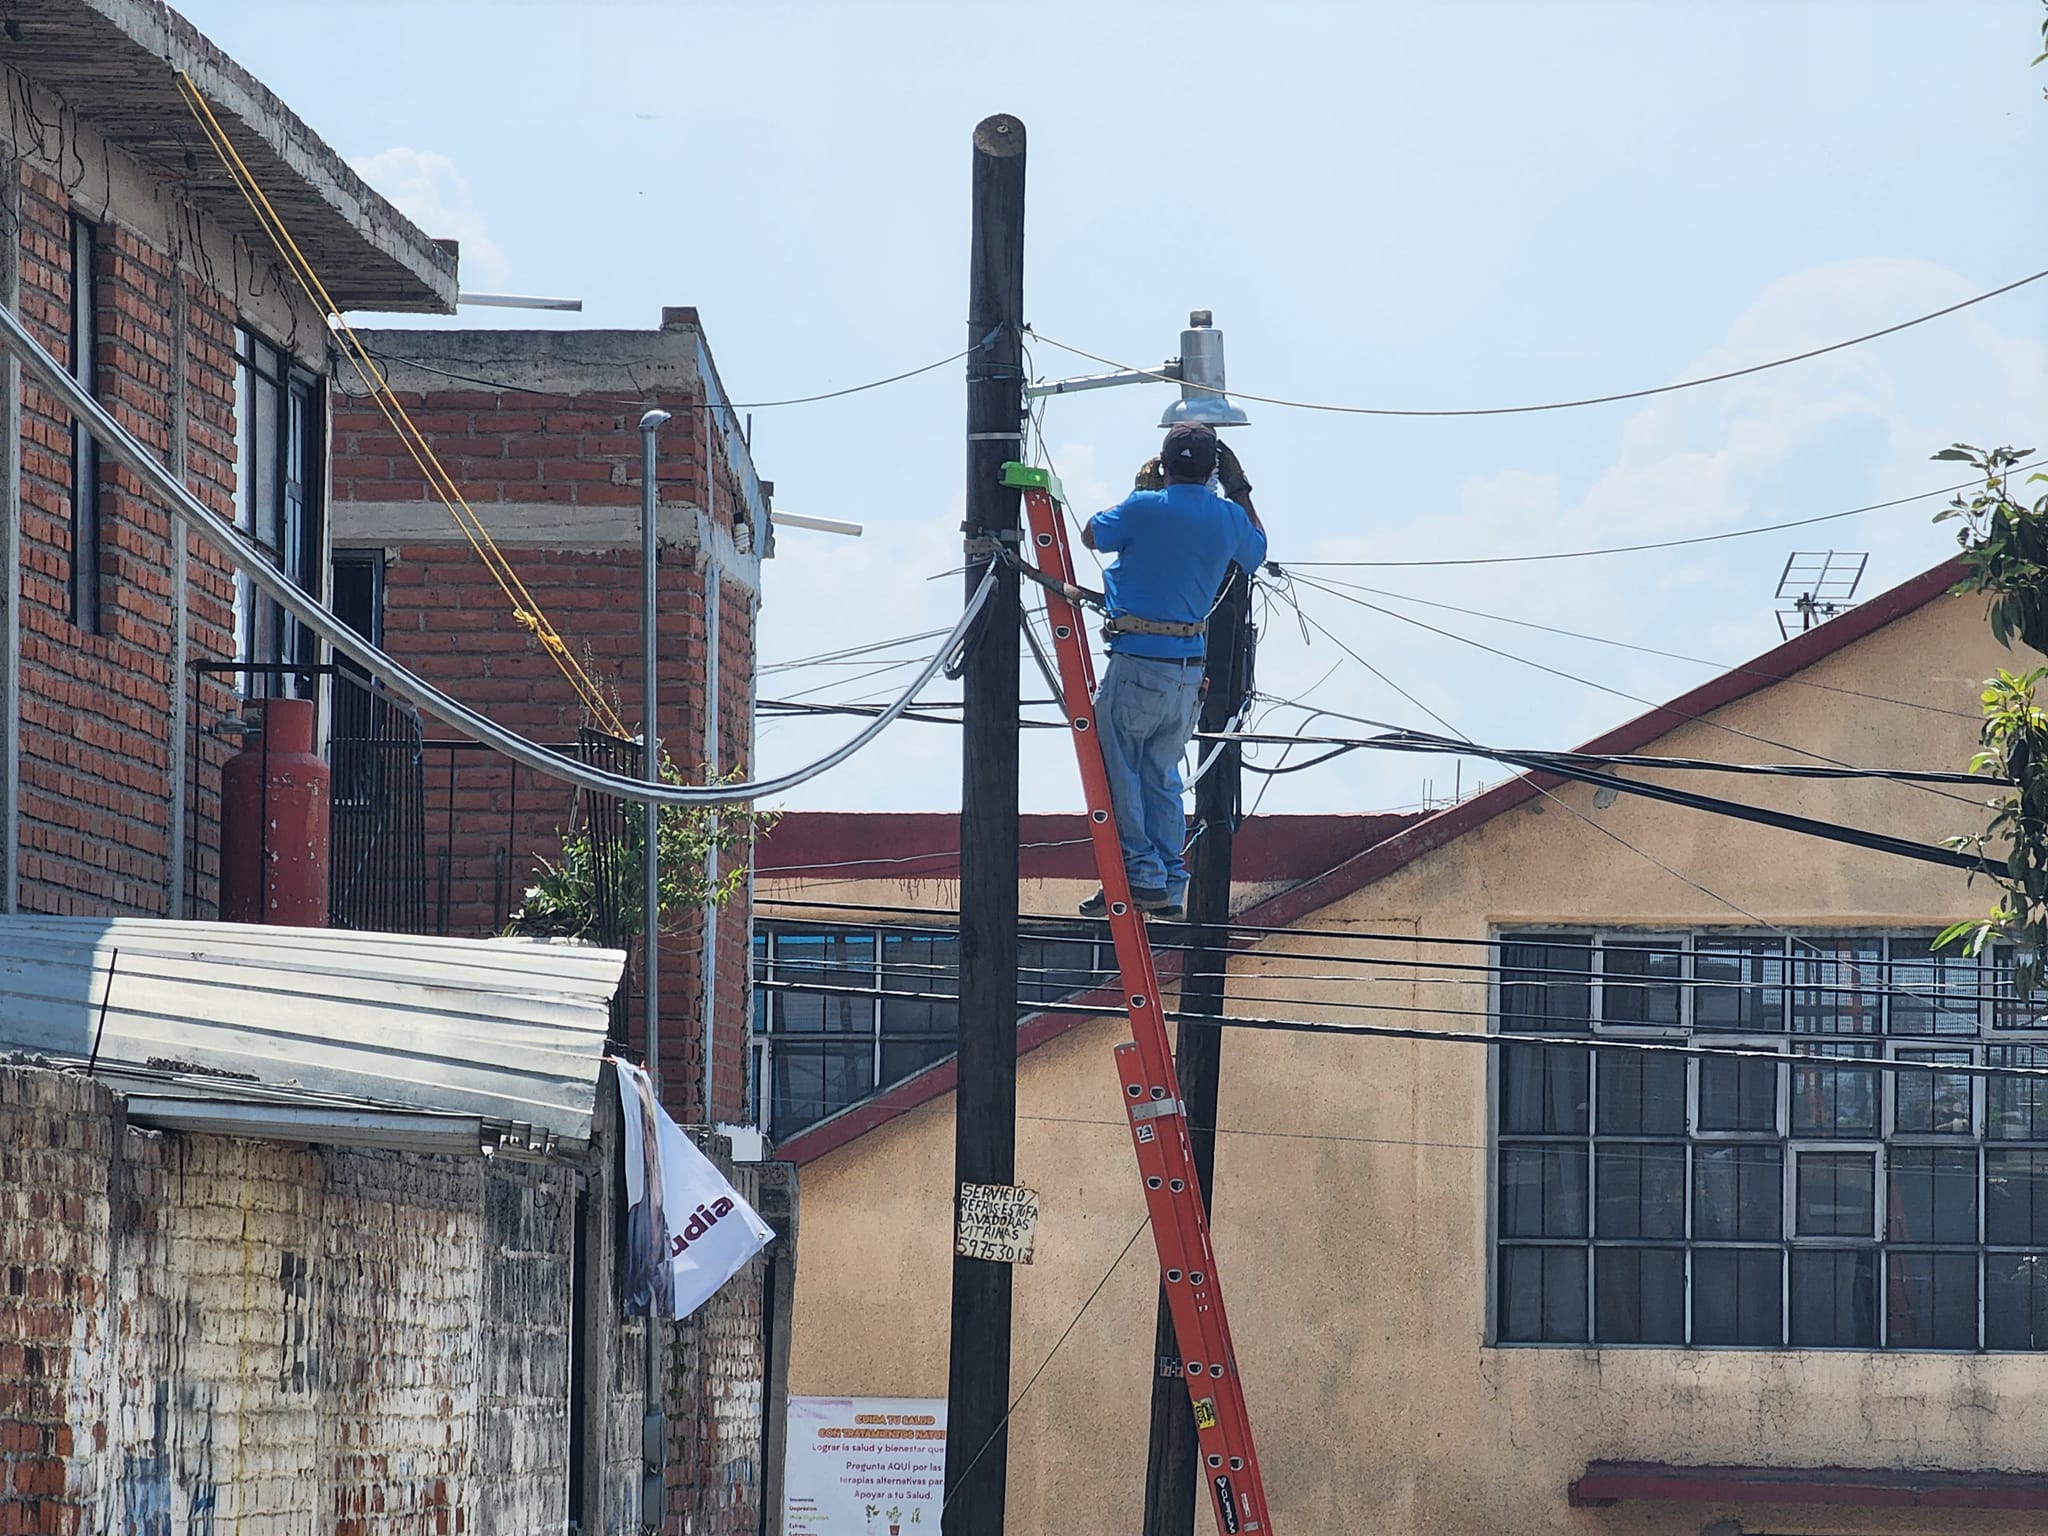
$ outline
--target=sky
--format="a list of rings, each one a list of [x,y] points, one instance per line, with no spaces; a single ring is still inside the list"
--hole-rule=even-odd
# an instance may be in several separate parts
[[[2048,109],[2037,0],[1348,4],[952,3],[506,4],[499,0],[187,0],[179,7],[431,234],[461,239],[465,288],[582,297],[581,316],[467,310],[452,324],[654,328],[663,304],[696,305],[731,398],[758,402],[846,387],[932,362],[964,347],[971,130],[986,114],[1013,112],[1028,128],[1026,291],[1033,375],[1050,380],[1101,370],[1053,342],[1147,368],[1174,354],[1191,308],[1213,310],[1235,390],[1296,401],[1405,410],[1522,406],[1654,387],[1775,359],[1900,323],[2048,268]],[[1928,458],[1954,441],[2048,447],[2048,279],[1903,333],[1743,379],[1585,409],[1428,420],[1256,405],[1234,437],[1288,584],[1270,583],[1257,660],[1260,729],[1353,732],[1325,710],[1528,748],[1570,746],[1777,643],[1775,588],[1794,552],[1868,554],[1858,598],[1875,596],[1953,551],[1937,497],[1800,529],[1642,553],[1533,563],[1419,567],[1386,562],[1490,558],[1719,534],[1933,492],[1964,477]],[[860,540],[784,528],[765,570],[758,650],[764,666],[949,626],[958,611],[964,461],[962,364],[861,395],[756,412],[753,453],[781,508],[863,524]],[[1113,504],[1155,446],[1170,387],[1151,384],[1048,401],[1043,444],[1079,512]],[[803,808],[952,810],[960,798],[957,730],[907,723],[782,803]],[[1502,775],[1481,763],[1362,753],[1247,787],[1266,812],[1404,809]],[[929,641],[844,664],[765,672],[761,697],[881,701],[910,678]],[[1055,731],[1025,733],[1023,809],[1079,809],[1071,747]],[[753,769],[767,777],[823,755],[857,721],[763,721]],[[1683,661],[1504,623],[1506,618],[1686,655]]]

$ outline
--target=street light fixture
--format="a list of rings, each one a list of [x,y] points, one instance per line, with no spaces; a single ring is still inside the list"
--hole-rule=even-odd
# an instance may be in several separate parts
[[[1218,428],[1248,425],[1249,417],[1224,393],[1225,375],[1223,332],[1214,328],[1210,310],[1192,311],[1189,326],[1181,334],[1181,355],[1152,370],[1126,370],[1028,386],[1027,397],[1034,398],[1128,384],[1167,381],[1180,383],[1182,396],[1161,415],[1160,427],[1190,422]]]

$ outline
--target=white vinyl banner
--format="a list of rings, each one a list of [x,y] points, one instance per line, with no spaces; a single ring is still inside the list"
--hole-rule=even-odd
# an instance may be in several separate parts
[[[788,1400],[784,1536],[938,1536],[944,1484],[946,1400],[842,1397],[792,1397]]]
[[[649,1076],[640,1068],[613,1058],[621,1095],[623,1145],[628,1199],[628,1250],[622,1281],[628,1309],[645,1311],[651,1299],[655,1315],[679,1320],[692,1314],[776,1235],[656,1101]]]

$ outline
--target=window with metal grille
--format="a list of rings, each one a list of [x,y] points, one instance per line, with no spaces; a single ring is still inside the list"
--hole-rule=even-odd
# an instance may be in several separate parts
[[[1969,1067],[2048,1067],[2048,1021],[2011,997],[2009,954],[1978,961],[1933,949],[1927,934],[1702,932],[1634,933],[1559,929],[1504,932],[1497,937],[1493,1339],[1502,1344],[1646,1345],[1978,1351],[2048,1349],[2048,1079],[1979,1077]],[[1689,1056],[1670,1045],[1733,1048],[1729,1056]]]
[[[234,503],[237,526],[294,585],[316,598],[322,595],[324,489],[325,387],[321,377],[295,364],[285,352],[246,327],[237,329],[236,412],[237,475]],[[246,574],[237,574],[234,622],[239,658],[257,668],[244,681],[246,693],[311,697],[316,680],[318,638],[278,603],[260,594]]]
[[[758,1124],[773,1137],[785,1138],[861,1102],[954,1054],[958,1043],[958,937],[952,931],[845,924],[762,922],[755,927],[753,959],[755,987],[752,1107]],[[1019,1017],[1029,1014],[1033,1004],[1060,1000],[1091,989],[1116,975],[1106,939],[1045,931],[1019,937]]]

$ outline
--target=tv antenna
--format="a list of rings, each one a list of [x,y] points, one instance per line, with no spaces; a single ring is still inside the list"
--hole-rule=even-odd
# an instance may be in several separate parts
[[[1775,594],[1780,606],[1774,611],[1783,639],[1787,640],[1849,610],[1870,558],[1868,552],[1795,552],[1789,555]]]

